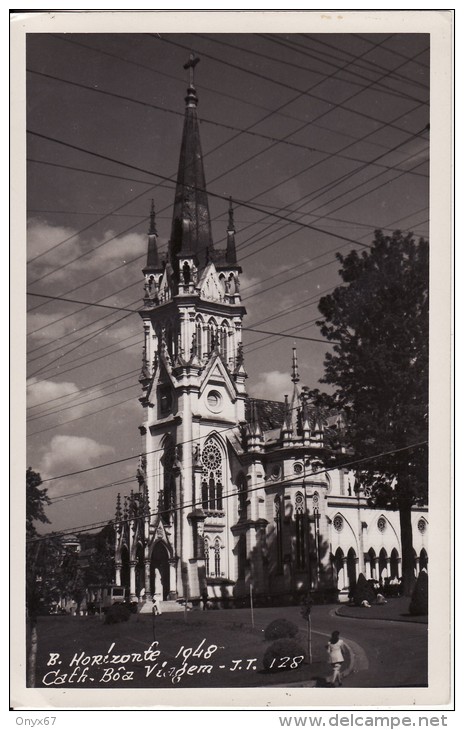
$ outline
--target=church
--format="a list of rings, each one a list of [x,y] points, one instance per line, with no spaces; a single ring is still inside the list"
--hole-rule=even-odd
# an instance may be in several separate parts
[[[339,416],[322,414],[309,402],[308,389],[300,385],[296,348],[289,352],[289,371],[293,385],[291,396],[279,402],[248,397],[246,363],[242,342],[242,324],[246,315],[240,292],[241,269],[236,254],[234,211],[230,201],[225,248],[220,250],[213,242],[197,115],[198,100],[193,73],[197,59],[189,59],[190,74],[167,260],[159,258],[155,209],[151,207],[146,266],[143,270],[145,293],[140,313],[144,338],[140,376],[143,450],[137,472],[138,487],[125,497],[118,496],[115,519],[116,539],[116,584],[128,588],[132,600],[150,605],[155,595],[166,610],[186,601],[195,604],[205,597],[219,605],[241,605],[251,594],[256,602],[289,602],[302,599],[309,591],[347,594],[361,572],[369,579],[396,582],[402,578],[399,514],[370,508],[350,469],[335,467],[330,435],[341,425]],[[413,541],[416,557],[416,574],[427,565],[427,509],[416,507],[412,514]]]

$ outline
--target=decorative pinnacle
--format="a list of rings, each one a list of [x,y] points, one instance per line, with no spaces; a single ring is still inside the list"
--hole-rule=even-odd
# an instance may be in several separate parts
[[[234,215],[234,211],[232,203],[232,198],[230,195],[229,200],[229,207],[228,214],[229,212],[228,226],[228,230],[231,231],[235,232]]]
[[[298,383],[300,379],[298,371],[298,366],[296,348],[294,345],[293,349],[292,364],[292,381],[294,384]]]
[[[150,226],[148,231],[149,235],[157,235],[156,225],[155,218],[155,212],[154,199],[151,199],[150,221]]]
[[[189,60],[184,64],[183,69],[189,69],[189,87],[194,89],[194,68],[199,62],[201,60],[192,53],[190,53]]]

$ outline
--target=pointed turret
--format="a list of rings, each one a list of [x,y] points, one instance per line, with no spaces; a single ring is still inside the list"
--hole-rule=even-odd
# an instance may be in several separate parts
[[[299,380],[300,380],[298,368],[297,353],[296,348],[294,345],[292,356],[292,376],[291,378],[294,385],[293,390],[292,399],[290,405],[290,423],[292,436],[295,437],[300,433],[300,393],[298,385]]]
[[[248,431],[247,438],[249,451],[261,451],[264,445],[264,437],[259,418],[258,410],[256,401],[252,399],[250,402],[250,418],[248,426]]]
[[[158,238],[156,226],[156,218],[154,201],[152,198],[151,202],[150,217],[150,221],[148,233],[148,249],[146,266],[143,270],[144,275],[156,273],[162,271],[162,267],[160,263],[157,245],[157,238]]]
[[[190,79],[187,91],[183,133],[177,178],[170,246],[171,261],[177,272],[179,258],[185,255],[189,256],[194,255],[200,267],[204,265],[206,252],[208,246],[211,254],[212,244],[211,226],[202,155],[197,114],[198,99],[194,83],[194,69],[199,60],[191,54],[189,61],[183,67],[190,70]],[[189,233],[189,242],[184,241],[185,220],[190,220]]]

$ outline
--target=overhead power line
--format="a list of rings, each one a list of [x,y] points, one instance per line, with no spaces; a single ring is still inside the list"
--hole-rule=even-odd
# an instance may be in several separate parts
[[[185,112],[171,109],[112,92],[107,91],[98,87],[89,86],[81,83],[49,74],[47,74],[31,69],[26,69],[27,72],[59,82],[99,94],[105,95],[136,104],[151,108],[158,111],[175,115],[184,118]],[[251,129],[243,129],[227,124],[215,121],[202,117],[200,123],[220,127],[232,131],[260,138],[269,141],[296,147],[310,152],[314,152],[327,155],[327,151],[293,141],[287,138],[279,138],[261,133],[252,131]],[[358,158],[343,155],[336,152],[331,154],[336,157],[350,161],[361,162],[365,162]],[[389,167],[386,169],[398,169]],[[305,127],[308,123],[309,122],[305,122]]]
[[[27,130],[29,134],[51,141],[64,146],[114,163],[152,175],[155,177],[174,182],[171,178],[159,174],[116,159],[52,137],[35,132],[32,130]],[[236,199],[235,201],[236,205],[247,208],[301,227],[310,229],[320,233],[356,244],[358,242],[351,238],[329,231],[314,226],[310,224],[292,220],[286,216],[281,215],[267,211],[257,206],[242,200]],[[205,190],[198,188],[199,191],[207,192],[209,196],[214,197],[229,202],[229,197],[221,194]]]
[[[374,116],[347,106],[343,103],[338,103],[332,102],[321,96],[316,95],[309,90],[305,91],[299,88],[252,70],[231,62],[201,51],[200,55],[239,71],[262,79],[274,84],[310,97],[330,105],[334,108],[339,108],[360,117],[379,123],[379,119]],[[185,45],[164,37],[151,34],[155,39],[184,49],[191,52],[192,49]],[[387,72],[382,78],[387,77],[394,73],[407,62],[401,64],[397,67]],[[387,126],[398,130],[404,132],[405,130],[391,123],[387,123]],[[325,78],[327,78],[338,73],[342,69],[337,69],[334,73]],[[366,89],[378,82],[372,82],[364,88]],[[418,104],[421,106],[426,102],[422,101]],[[422,55],[422,50],[417,56]]]
[[[345,469],[369,462],[378,459],[427,445],[429,441],[425,440],[416,443],[357,459],[338,464],[328,465],[321,469],[311,473],[313,476],[337,469]],[[73,533],[83,532],[100,527],[104,527],[108,524],[108,520],[100,522],[84,525],[53,533],[53,535],[45,535],[29,539],[27,543],[34,543],[49,539],[59,534],[63,535]],[[196,502],[192,502],[181,505],[167,511],[178,512],[182,510],[198,507],[202,505],[202,498]],[[297,476],[293,475],[287,478],[273,482],[273,487],[288,484],[298,480]],[[232,498],[237,496],[237,489],[222,495],[224,499]],[[153,517],[166,512],[166,510],[155,510],[150,512],[148,516]],[[263,489],[263,484],[249,488],[248,493]],[[133,518],[129,518],[116,521],[119,525],[132,522]],[[120,463],[121,460],[111,463]],[[141,458],[139,456],[128,458]],[[41,482],[51,481],[45,479]]]
[[[48,299],[80,304],[84,304],[87,306],[101,307],[102,308],[133,313],[138,313],[142,310],[131,309],[124,307],[120,307],[95,303],[95,304],[79,300],[69,299],[57,296],[34,293],[35,292],[27,292],[28,295],[35,296]],[[316,340],[313,338],[300,337],[299,339],[303,339],[312,341],[321,342],[328,344],[332,344],[327,340]],[[282,336],[286,336],[281,333],[264,332],[264,334],[272,334]],[[241,328],[246,331],[254,331],[259,332],[258,330],[254,330],[246,327]]]

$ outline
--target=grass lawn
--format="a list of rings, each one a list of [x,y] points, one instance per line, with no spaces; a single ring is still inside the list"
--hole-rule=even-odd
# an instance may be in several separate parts
[[[345,604],[341,605],[337,611],[341,616],[365,619],[377,619],[423,623],[428,623],[428,616],[414,616],[409,613],[410,597],[401,597],[388,598],[386,605],[378,605],[374,604],[369,608],[352,606]]]
[[[312,647],[313,663],[291,657],[285,664],[296,668],[277,672],[265,671],[261,660],[270,642],[264,640],[263,630],[274,618],[286,616],[286,609],[263,609],[256,611],[255,626],[251,625],[250,611],[241,610],[176,613],[166,613],[156,618],[154,627],[152,616],[144,614],[132,615],[128,622],[108,626],[98,617],[49,616],[39,618],[38,628],[39,644],[37,662],[36,686],[87,688],[167,688],[284,686],[288,684],[309,684],[315,676],[325,676],[328,672],[325,647],[326,640],[318,634],[313,634]],[[307,634],[302,621],[296,621],[301,628],[296,638],[302,647],[302,655],[307,649]]]

